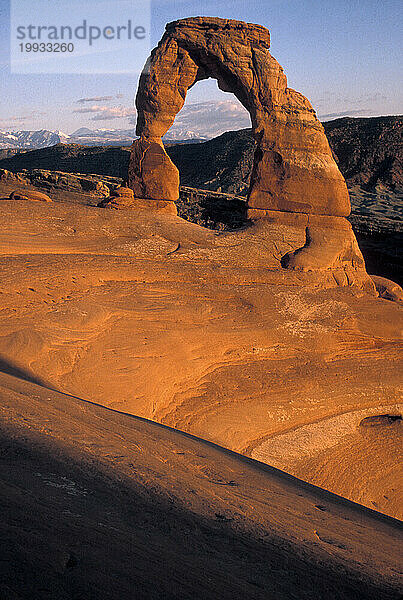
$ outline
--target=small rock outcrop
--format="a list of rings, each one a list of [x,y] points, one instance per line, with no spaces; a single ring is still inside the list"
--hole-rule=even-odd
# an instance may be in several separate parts
[[[110,195],[99,202],[97,206],[99,207],[114,208],[114,209],[127,208],[131,206],[134,199],[134,194],[132,189],[123,186],[120,186],[115,189],[110,191]]]
[[[10,193],[10,199],[15,200],[26,200],[40,202],[52,202],[52,199],[47,195],[43,193],[37,191],[31,190],[16,190]]]
[[[379,276],[372,275],[371,277],[374,283],[380,298],[396,302],[403,303],[403,290],[401,286],[394,282],[386,278]]]
[[[111,191],[109,196],[98,203],[98,207],[115,209],[116,210],[132,208],[151,210],[157,210],[164,213],[176,215],[177,213],[176,205],[171,202],[162,200],[160,201],[151,200],[144,198],[136,198],[132,189],[124,186],[121,186]]]
[[[137,134],[141,137],[133,143],[129,171],[129,185],[137,197],[173,201],[177,200],[179,180],[176,168],[166,154],[160,139],[167,132],[184,103],[188,89],[198,81],[211,77],[217,80],[220,89],[233,93],[250,113],[254,138],[257,143],[248,197],[248,205],[256,219],[259,210],[272,210],[334,216],[347,216],[351,210],[346,184],[334,160],[322,126],[308,100],[301,94],[287,87],[287,80],[282,68],[270,53],[270,33],[262,26],[226,19],[195,17],[169,23],[162,39],[152,54],[141,76],[136,101],[138,113]]]

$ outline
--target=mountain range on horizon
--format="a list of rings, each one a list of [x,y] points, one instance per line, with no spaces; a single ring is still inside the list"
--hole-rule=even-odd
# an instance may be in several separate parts
[[[134,128],[128,129],[111,129],[101,128],[93,130],[86,127],[82,127],[69,134],[67,134],[59,130],[54,131],[45,129],[37,130],[6,131],[0,130],[0,149],[21,149],[28,150],[39,149],[55,145],[61,143],[71,144],[73,143],[90,146],[97,145],[130,145],[136,136]],[[211,137],[207,136],[202,136],[198,132],[187,129],[180,129],[174,139],[168,135],[164,138],[168,141],[205,141]]]
[[[403,118],[395,116],[359,118],[346,117],[324,123],[325,131],[339,167],[349,186],[365,185],[369,190],[380,184],[392,190],[401,189],[403,177],[403,164],[401,135]],[[100,137],[101,142],[90,137],[91,130],[82,127],[66,139],[49,132],[32,132],[32,136],[21,136],[21,142],[26,143],[24,148],[0,148],[0,168],[16,172],[26,169],[47,169],[68,172],[93,173],[124,178],[127,171],[129,152],[128,146],[132,143],[133,130],[126,130],[126,142],[119,137],[120,130],[114,130],[115,139],[111,140],[111,130],[99,130],[105,137]],[[180,171],[182,185],[241,195],[247,193],[255,145],[250,128],[236,131],[229,131],[209,140],[198,139],[164,140],[168,148],[168,154]],[[47,150],[48,146],[54,148],[50,154]],[[38,145],[33,147],[28,144]]]
[[[81,127],[71,133],[67,134],[60,130],[46,130],[48,129],[11,131],[0,130],[0,150],[30,150],[39,149],[59,144],[78,144],[86,146],[129,146],[136,137],[135,128],[121,129],[100,128],[92,129],[85,127]],[[208,128],[204,131],[199,127],[191,128],[189,123],[183,123],[173,127],[163,138],[166,143],[196,143],[211,140],[226,132],[219,130],[215,131]],[[378,117],[342,117],[323,122],[327,134],[332,128],[332,123],[347,122],[371,122],[376,123],[380,118],[391,122],[396,120],[401,121],[401,117],[389,115]],[[227,131],[234,131],[243,127],[234,129],[230,125]]]

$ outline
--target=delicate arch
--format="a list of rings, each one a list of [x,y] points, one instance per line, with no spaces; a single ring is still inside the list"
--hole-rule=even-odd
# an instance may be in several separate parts
[[[334,160],[322,126],[308,100],[301,94],[287,87],[287,80],[282,68],[270,54],[270,33],[262,26],[224,19],[197,17],[177,21],[167,25],[165,34],[149,58],[140,79],[136,100],[138,116],[136,133],[141,137],[133,143],[129,172],[129,184],[136,197],[154,200],[176,201],[179,193],[179,173],[163,149],[161,138],[167,132],[184,103],[188,89],[200,80],[212,77],[216,79],[221,90],[233,93],[250,113],[254,138],[257,143],[248,198],[249,213],[256,218],[269,210],[339,216],[347,216],[351,210],[346,184]]]

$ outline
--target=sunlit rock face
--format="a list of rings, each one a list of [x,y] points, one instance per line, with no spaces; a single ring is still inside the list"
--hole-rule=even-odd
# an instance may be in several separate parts
[[[322,126],[318,120],[310,103],[303,95],[287,87],[287,80],[282,68],[270,53],[270,33],[262,26],[227,19],[196,17],[176,21],[167,25],[165,34],[149,59],[141,76],[136,101],[138,113],[137,132],[141,139],[134,141],[129,171],[129,184],[137,197],[173,201],[177,199],[179,182],[177,169],[166,155],[160,139],[168,131],[185,102],[187,91],[198,81],[211,77],[216,79],[220,89],[233,93],[250,113],[254,137],[257,143],[248,200],[252,218],[265,217],[257,211],[271,210],[333,216],[347,216],[351,210],[345,182],[334,160]]]

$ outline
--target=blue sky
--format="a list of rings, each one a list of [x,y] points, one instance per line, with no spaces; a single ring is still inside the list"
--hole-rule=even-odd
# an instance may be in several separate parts
[[[364,116],[402,113],[401,68],[402,44],[400,27],[403,2],[393,0],[293,0],[272,0],[151,0],[151,45],[155,46],[163,33],[166,22],[185,17],[200,15],[239,19],[265,25],[271,32],[271,52],[284,68],[289,86],[305,94],[312,103],[320,118],[328,120],[339,115]],[[0,130],[41,129],[60,129],[68,134],[79,127],[128,129],[135,120],[133,101],[137,86],[138,74],[75,74],[19,75],[10,73],[9,40],[9,0],[0,0],[0,85],[1,97]],[[184,111],[178,117],[178,126],[202,132],[205,125],[211,128],[214,119],[225,128],[247,127],[248,119],[232,95],[220,92],[214,80],[198,83],[189,93]]]

